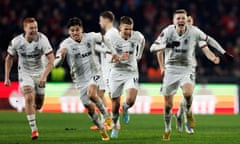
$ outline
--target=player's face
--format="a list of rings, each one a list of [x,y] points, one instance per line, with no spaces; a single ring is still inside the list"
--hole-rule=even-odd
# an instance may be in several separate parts
[[[32,23],[27,23],[24,27],[25,34],[27,38],[31,39],[31,40],[36,38],[38,30],[38,27],[37,22],[30,22]]]
[[[101,16],[99,18],[99,24],[101,28],[101,29],[105,30],[107,21],[107,19],[106,19]]]
[[[130,24],[121,24],[119,27],[121,37],[124,39],[127,39],[131,37],[131,35],[133,28],[133,24],[129,25]]]
[[[183,13],[178,13],[174,15],[173,22],[176,27],[176,30],[179,31],[185,31],[187,22],[187,15]]]
[[[190,16],[187,17],[187,22],[189,25],[193,25],[193,18]]]
[[[80,41],[82,39],[82,35],[83,29],[81,26],[77,25],[73,26],[71,26],[68,30],[69,34],[72,39],[76,41]]]

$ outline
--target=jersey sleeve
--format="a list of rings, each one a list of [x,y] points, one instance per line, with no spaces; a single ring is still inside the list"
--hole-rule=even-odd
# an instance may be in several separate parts
[[[90,36],[94,41],[96,43],[101,43],[103,41],[103,37],[101,33],[92,32],[88,34],[90,35]]]
[[[159,35],[155,41],[155,43],[159,44],[160,45],[158,49],[165,49],[167,44],[168,38],[168,36],[170,32],[169,31],[169,27],[168,27],[164,29],[163,30]]]
[[[12,40],[11,41],[8,46],[7,52],[11,55],[13,56],[16,55],[17,51],[16,53],[16,49],[17,43],[16,45],[17,41],[16,43],[16,38]]]
[[[45,35],[42,34],[41,39],[42,37],[41,42],[44,54],[47,54],[53,51],[53,49],[48,39]]]
[[[106,53],[108,50],[104,45],[103,43],[99,43],[95,44],[95,50],[100,53]]]
[[[56,57],[60,56],[61,55],[61,51],[64,49],[66,49],[66,53],[67,52],[68,44],[66,40],[65,40],[61,42],[59,46],[59,48],[56,53]]]
[[[205,48],[203,47],[207,46],[207,42],[205,41],[199,41],[198,44],[199,49],[200,48]]]
[[[206,35],[203,31],[202,32],[199,28],[195,27],[194,26],[196,34],[198,39],[198,41],[207,41],[208,37],[208,35]]]
[[[139,41],[137,49],[137,51],[136,55],[137,59],[141,59],[145,46],[145,39],[143,35],[139,32],[137,32],[137,33],[139,37]]]

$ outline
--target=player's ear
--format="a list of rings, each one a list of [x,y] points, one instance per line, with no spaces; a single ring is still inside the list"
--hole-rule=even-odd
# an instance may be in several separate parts
[[[82,32],[84,32],[84,29],[81,25],[80,30]]]
[[[121,31],[121,23],[118,28],[119,31]]]

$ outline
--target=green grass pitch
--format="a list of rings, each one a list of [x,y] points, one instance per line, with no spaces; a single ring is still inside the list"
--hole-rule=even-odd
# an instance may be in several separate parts
[[[122,144],[160,144],[164,143],[173,144],[240,144],[240,115],[195,115],[196,122],[195,135],[189,135],[184,132],[178,133],[175,128],[175,120],[172,118],[172,132],[170,141],[162,141],[161,137],[164,130],[163,119],[163,115],[155,114],[132,114],[130,124],[124,124],[121,119],[121,129],[118,139],[112,139],[109,141],[102,141],[98,131],[92,131],[88,128],[93,125],[87,115],[88,114],[75,114],[53,113],[37,113],[37,121],[40,135],[38,139],[33,141],[30,138],[30,129],[26,120],[26,117],[24,113],[10,112],[0,112],[0,144],[72,144]]]

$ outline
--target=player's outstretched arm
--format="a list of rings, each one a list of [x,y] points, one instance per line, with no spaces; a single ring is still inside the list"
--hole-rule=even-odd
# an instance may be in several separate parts
[[[112,53],[114,55],[118,53],[116,51],[113,47],[113,45],[111,41],[104,36],[103,39],[103,41],[105,45],[108,50],[107,51]]]
[[[59,67],[57,66],[61,65],[64,60],[66,53],[66,48],[63,48],[58,50],[55,58],[53,64],[54,67]]]
[[[103,43],[96,43],[95,46],[95,51],[99,53],[104,53],[111,54],[111,50],[109,50],[106,46],[105,47]]]
[[[161,50],[166,48],[166,44],[164,42],[163,44],[156,42],[155,42],[151,45],[150,50],[150,52],[157,52]]]
[[[222,54],[226,53],[226,52],[218,42],[213,38],[209,36],[208,37],[207,44],[208,44],[214,48]]]
[[[10,77],[10,72],[12,67],[13,61],[13,56],[12,56],[9,54],[8,53],[5,59],[5,74],[4,85],[6,86],[10,86],[11,84],[9,77]]]
[[[208,47],[209,46],[206,46],[202,48],[203,52],[207,58],[211,61],[216,64],[219,64],[220,62],[220,58],[216,56],[215,55]]]
[[[221,53],[226,60],[230,62],[232,62],[234,58],[231,54],[227,53],[215,39],[209,36],[208,39],[207,43]]]

